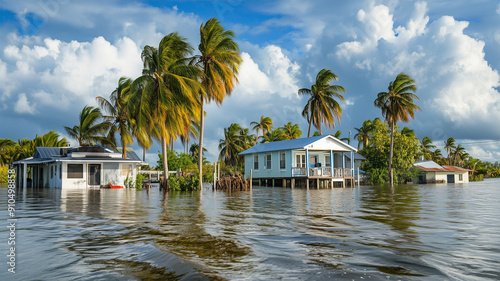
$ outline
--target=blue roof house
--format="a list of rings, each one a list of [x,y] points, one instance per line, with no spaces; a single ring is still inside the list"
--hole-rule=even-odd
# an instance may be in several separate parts
[[[253,179],[305,180],[308,186],[310,179],[315,179],[328,180],[332,182],[336,181],[345,184],[345,180],[350,180],[354,183],[356,173],[361,163],[364,158],[358,154],[356,149],[348,144],[341,141],[333,136],[328,135],[258,144],[251,148],[240,153],[245,157],[245,177],[249,179],[251,171]]]

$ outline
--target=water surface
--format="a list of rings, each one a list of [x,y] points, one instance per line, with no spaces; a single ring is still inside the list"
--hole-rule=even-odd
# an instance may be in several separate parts
[[[90,279],[151,280],[310,280],[499,280],[500,273],[500,180],[494,179],[478,183],[425,185],[403,185],[395,188],[364,186],[358,188],[309,190],[257,187],[247,192],[171,192],[163,195],[156,188],[150,191],[120,190],[66,190],[28,189],[17,198],[16,209],[16,274],[7,273],[6,254],[0,266],[0,280],[86,280]],[[0,229],[0,252],[7,253],[7,188],[0,190],[0,214],[4,225]]]

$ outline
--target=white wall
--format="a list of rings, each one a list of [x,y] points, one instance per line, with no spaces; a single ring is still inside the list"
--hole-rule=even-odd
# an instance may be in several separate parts
[[[70,164],[83,164],[83,174],[82,178],[72,178],[68,179],[67,175],[68,175],[67,171],[68,171],[68,162],[63,162],[63,172],[62,187],[65,188],[87,188],[87,167],[86,163],[82,162],[73,162],[73,160]]]

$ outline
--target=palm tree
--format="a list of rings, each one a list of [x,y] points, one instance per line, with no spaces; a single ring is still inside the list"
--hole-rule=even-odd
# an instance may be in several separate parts
[[[378,93],[377,98],[374,102],[375,106],[381,109],[382,113],[389,125],[391,130],[390,154],[389,157],[389,173],[391,190],[394,185],[394,180],[392,168],[394,141],[394,130],[398,121],[402,121],[408,123],[410,118],[414,118],[414,111],[421,110],[418,106],[414,104],[414,99],[419,99],[414,93],[417,89],[415,82],[411,77],[403,73],[400,73],[395,80],[390,82],[388,89],[388,92],[382,92]]]
[[[441,161],[442,163],[443,156],[440,149],[436,149],[435,151],[431,152],[431,159],[439,164]]]
[[[305,88],[299,89],[298,94],[301,96],[306,95],[310,96],[302,112],[302,114],[309,123],[308,136],[310,138],[311,125],[314,125],[319,131],[322,136],[321,124],[324,123],[327,127],[331,128],[331,127],[335,128],[334,119],[336,118],[338,123],[340,121],[342,113],[342,109],[335,99],[336,98],[344,102],[345,98],[339,93],[345,93],[345,89],[341,86],[329,84],[334,80],[338,80],[338,78],[331,70],[323,69],[317,74],[315,84],[312,85],[310,89]]]
[[[466,150],[460,143],[455,149],[454,153],[453,151],[453,156],[454,160],[453,163],[463,164],[464,160],[470,155],[466,152]]]
[[[189,154],[194,163],[198,162],[199,152],[199,144],[195,143],[194,143],[190,146],[189,150]],[[203,148],[203,151],[202,156],[206,151],[207,153],[207,149],[205,148]]]
[[[243,138],[241,134],[243,130],[238,123],[233,123],[229,127],[224,129],[224,139],[219,139],[219,147],[218,145],[220,151],[219,158],[229,165],[236,165],[239,161],[239,153],[245,150],[246,146],[244,136]]]
[[[193,49],[184,38],[175,33],[171,33],[163,38],[157,48],[145,46],[141,55],[144,65],[143,74],[133,82],[132,89],[133,93],[129,102],[129,108],[138,128],[144,129],[155,138],[161,141],[163,160],[164,176],[163,188],[168,188],[168,182],[167,143],[188,132],[191,121],[199,119],[199,102],[197,95],[200,90],[200,85],[197,79],[202,75],[196,66],[189,65],[187,57]]]
[[[109,137],[113,139],[116,132],[118,132],[120,136],[122,148],[122,158],[126,158],[126,150],[127,145],[133,143],[133,138],[129,121],[130,117],[128,113],[127,106],[128,99],[130,92],[130,87],[133,81],[129,78],[123,77],[119,79],[118,86],[110,95],[110,99],[109,102],[106,98],[99,96],[95,98],[101,108],[110,114],[103,117],[110,122],[111,126],[108,133]]]
[[[404,127],[401,131],[401,135],[404,136],[412,138],[415,138],[416,136],[416,134],[414,130],[407,127]]]
[[[354,138],[358,140],[358,150],[360,150],[362,144],[363,148],[364,148],[368,146],[370,142],[370,139],[372,135],[374,130],[374,126],[372,120],[365,120],[361,128],[354,128],[357,132],[354,136]]]
[[[281,128],[277,128],[277,129],[270,131],[269,131],[264,135],[262,140],[261,143],[265,143],[279,141],[286,140],[287,138],[286,134],[285,133]]]
[[[341,138],[342,132],[339,130],[337,130],[335,134],[329,134],[332,136],[340,140],[340,141],[347,142],[349,145],[350,143],[350,139],[347,137],[342,138],[342,136]]]
[[[448,159],[448,164],[451,165],[452,153],[456,148],[455,139],[451,137],[444,142],[445,145],[444,148],[448,155],[447,157]]]
[[[99,122],[103,117],[99,108],[97,108],[90,106],[85,106],[79,115],[79,123],[71,128],[64,126],[64,128],[69,135],[71,137],[77,140],[80,146],[85,145],[93,145],[97,142],[106,143],[111,143],[106,137],[102,136],[107,132],[111,125],[109,121]]]
[[[199,47],[200,55],[193,58],[199,68],[203,73],[201,80],[202,89],[199,93],[201,107],[200,112],[200,126],[199,147],[203,148],[204,124],[204,102],[215,101],[218,105],[222,103],[225,97],[229,95],[238,81],[237,76],[239,66],[242,61],[240,57],[238,44],[234,41],[234,35],[233,31],[224,29],[217,19],[213,18],[204,24],[202,23],[200,27],[200,42]],[[200,177],[202,179],[202,149],[199,152],[198,166]],[[200,189],[202,188],[203,181],[200,179]]]
[[[258,138],[259,129],[261,131],[263,136],[265,134],[272,129],[273,121],[270,117],[265,117],[263,114],[260,119],[260,122],[254,121],[250,123],[250,126],[253,126],[252,130],[256,131],[257,137]]]
[[[299,124],[295,123],[297,124],[292,125],[292,122],[289,122],[286,124],[281,128],[284,132],[286,136],[286,139],[295,139],[299,138],[302,134],[302,132],[299,127]]]
[[[432,144],[433,140],[427,136],[426,136],[422,139],[421,144],[421,150],[426,160],[430,160],[432,159],[432,155],[431,149],[434,149],[436,146]]]

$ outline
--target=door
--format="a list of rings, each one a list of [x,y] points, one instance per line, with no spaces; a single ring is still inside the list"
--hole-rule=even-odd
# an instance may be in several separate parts
[[[101,185],[101,164],[88,164],[88,184],[89,186],[98,185],[98,186]]]
[[[297,168],[305,168],[306,163],[305,158],[305,154],[296,154],[296,163],[295,163]]]
[[[455,183],[455,175],[453,174],[448,174],[447,177],[447,182],[450,183]]]

